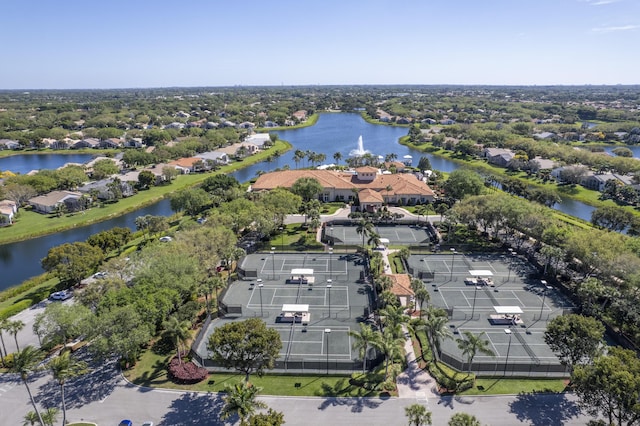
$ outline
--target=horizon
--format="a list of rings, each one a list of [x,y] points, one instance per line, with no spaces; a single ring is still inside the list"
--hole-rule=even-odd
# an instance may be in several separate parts
[[[0,90],[93,90],[139,88],[354,86],[416,85],[457,86],[607,86],[640,84],[636,70],[640,68],[640,57],[633,54],[640,39],[640,2],[629,0],[546,0],[524,1],[496,0],[490,3],[462,0],[453,3],[445,0],[393,2],[389,0],[326,1],[318,4],[305,4],[284,0],[272,4],[254,0],[219,5],[205,0],[195,0],[179,10],[173,1],[159,0],[151,6],[145,3],[114,0],[104,5],[75,0],[55,4],[44,0],[29,0],[2,5],[5,18],[0,34],[8,42],[3,47],[4,66],[0,68]]]

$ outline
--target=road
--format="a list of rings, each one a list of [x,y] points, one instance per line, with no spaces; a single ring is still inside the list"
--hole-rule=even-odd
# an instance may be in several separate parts
[[[260,398],[270,407],[284,413],[287,425],[406,425],[404,407],[416,402],[426,404],[433,415],[434,425],[445,425],[453,413],[461,411],[475,415],[485,425],[517,425],[521,424],[541,426],[564,425],[584,425],[590,419],[581,415],[572,395],[564,394],[532,394],[485,397],[443,397],[429,393],[418,393],[412,398],[335,398],[265,397]],[[90,375],[68,382],[67,389],[68,419],[72,421],[86,420],[96,422],[101,426],[117,424],[121,419],[130,418],[136,426],[149,419],[159,426],[223,425],[218,416],[223,403],[221,397],[216,394],[151,389],[134,386],[125,381],[116,369],[115,364],[111,363],[92,371]],[[31,408],[25,387],[15,375],[5,374],[0,376],[0,425],[20,425],[24,416]],[[41,407],[60,406],[59,388],[49,375],[40,372],[30,383],[31,390]]]

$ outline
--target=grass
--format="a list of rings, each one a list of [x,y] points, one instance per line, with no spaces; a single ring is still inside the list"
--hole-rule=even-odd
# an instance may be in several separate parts
[[[122,199],[115,203],[107,204],[84,211],[59,217],[41,214],[26,210],[21,210],[13,226],[2,228],[0,235],[0,244],[24,240],[98,222],[122,215],[158,201],[172,192],[198,185],[208,177],[217,174],[228,174],[247,166],[264,160],[276,150],[283,152],[291,148],[289,143],[282,141],[277,141],[272,148],[258,153],[239,162],[235,162],[222,167],[215,172],[181,175],[171,184],[152,187],[148,190],[140,191],[134,196]]]
[[[277,234],[269,241],[269,246],[265,248],[276,247],[277,250],[285,251],[318,250],[323,248],[322,244],[316,241],[316,235],[315,231],[311,232],[307,232],[307,228],[303,227],[303,224],[289,224],[284,226],[283,231]]]
[[[372,391],[350,384],[350,376],[338,375],[287,375],[269,374],[262,377],[250,376],[250,383],[263,388],[261,394],[265,395],[288,396],[349,396],[354,397],[381,396],[385,394],[377,390]],[[160,354],[148,350],[143,353],[135,367],[125,372],[125,377],[133,383],[141,386],[205,392],[219,392],[224,391],[226,385],[238,383],[244,379],[244,375],[235,373],[212,373],[202,382],[192,385],[180,385],[172,382],[167,378],[166,366],[172,355]]]
[[[497,378],[480,378],[476,380],[475,386],[461,393],[463,395],[486,395],[509,394],[545,392],[550,392],[557,393],[565,391],[567,382],[563,379],[555,379]]]

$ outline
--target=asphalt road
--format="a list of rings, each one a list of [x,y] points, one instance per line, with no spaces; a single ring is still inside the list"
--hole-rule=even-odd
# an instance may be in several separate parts
[[[287,425],[407,425],[403,408],[415,402],[425,404],[433,414],[434,425],[445,425],[453,413],[461,411],[475,415],[484,425],[531,425],[542,426],[565,425],[585,425],[589,418],[581,415],[572,395],[547,394],[483,397],[440,397],[433,393],[415,398],[390,398],[386,399],[368,398],[330,398],[264,397],[260,398],[270,407],[284,413]],[[136,426],[150,419],[158,426],[217,425],[225,424],[218,419],[223,402],[220,396],[216,394],[158,390],[137,387],[126,382],[112,363],[94,370],[90,375],[69,382],[66,389],[68,416],[69,421],[91,420],[101,426],[118,424],[121,419],[130,418]],[[24,416],[31,408],[25,387],[16,375],[0,375],[0,425],[21,425]],[[30,383],[31,390],[41,407],[60,406],[60,394],[58,385],[46,373],[40,373]]]

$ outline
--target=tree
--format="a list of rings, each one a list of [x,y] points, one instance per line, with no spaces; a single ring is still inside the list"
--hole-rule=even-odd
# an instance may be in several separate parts
[[[211,202],[209,194],[203,188],[187,188],[173,193],[169,195],[171,208],[175,213],[183,210],[188,214],[193,217],[200,213]]]
[[[5,345],[3,333],[6,329],[7,331],[8,324],[10,320],[5,318],[6,319],[0,319],[0,341],[2,345],[2,347],[0,350],[0,360],[5,367],[5,361],[4,356],[9,354],[8,353]]]
[[[432,414],[424,405],[415,403],[405,407],[405,414],[408,420],[410,426],[432,425]]]
[[[460,200],[469,195],[480,195],[484,189],[484,181],[477,172],[467,169],[458,169],[450,173],[449,177],[444,185],[446,195],[455,199]]]
[[[342,154],[339,152],[335,152],[333,155],[334,160],[336,161],[336,165],[339,165],[340,160],[343,158]]]
[[[17,336],[18,332],[22,330],[25,326],[24,322],[20,320],[15,320],[13,321],[9,321],[6,326],[6,330],[13,335],[16,344],[16,348],[18,352],[20,350],[19,348]]]
[[[33,426],[38,422],[40,422],[39,417],[37,413],[33,411],[29,411],[26,415],[25,413],[24,419],[23,426]]]
[[[266,324],[260,318],[251,318],[245,321],[229,323],[216,328],[209,339],[207,347],[212,353],[214,361],[226,368],[234,369],[245,374],[245,381],[249,381],[249,375],[254,373],[261,377],[266,369],[272,369],[282,346],[280,335],[275,329],[267,328]]]
[[[417,301],[420,314],[419,315],[421,319],[423,315],[423,311],[422,307],[424,302],[428,302],[430,299],[430,294],[427,289],[423,286],[416,290],[414,294],[415,294],[416,301]]]
[[[370,234],[374,232],[374,227],[373,223],[366,219],[361,218],[356,227],[356,233],[362,236],[362,244],[363,250],[365,247],[365,240]]]
[[[299,195],[305,203],[317,197],[324,189],[317,179],[308,177],[303,177],[296,180],[291,187],[291,191],[295,194]]]
[[[138,188],[142,189],[146,189],[155,184],[156,178],[154,174],[149,170],[141,170],[138,176]]]
[[[420,171],[431,170],[432,168],[429,158],[426,156],[421,156],[419,161],[417,167]]]
[[[131,239],[131,229],[124,227],[115,227],[109,230],[100,232],[92,235],[87,239],[87,243],[93,246],[99,247],[105,254],[115,249],[119,249]]]
[[[446,338],[451,338],[452,334],[448,326],[448,319],[445,312],[442,309],[432,308],[428,310],[427,319],[424,324],[424,328],[427,334],[430,343],[433,348],[433,356],[435,360],[435,354],[440,352],[441,342]]]
[[[252,415],[249,419],[248,424],[250,426],[280,426],[285,423],[284,418],[284,414],[269,408],[267,413],[260,413]]]
[[[452,416],[447,424],[449,426],[482,426],[475,416],[465,413],[459,412]]]
[[[637,424],[640,419],[640,406],[638,402],[640,397],[640,361],[635,352],[617,347],[610,347],[607,355],[597,357],[592,364],[577,365],[572,375],[573,388],[580,401],[581,406],[589,415],[596,416],[603,415],[608,421],[609,425]]]
[[[48,272],[52,272],[62,281],[77,284],[84,278],[97,268],[103,259],[103,253],[101,249],[93,246],[85,242],[77,242],[73,243],[67,243],[54,247],[49,250],[47,255],[41,262],[43,268]]]
[[[252,385],[246,381],[233,385],[227,384],[225,388],[226,394],[223,398],[224,404],[219,417],[223,420],[228,420],[231,416],[236,415],[240,418],[240,425],[247,425],[245,420],[255,412],[258,408],[266,408],[266,404],[260,401],[256,400],[257,395],[261,389]]]
[[[92,168],[92,172],[91,177],[96,180],[100,180],[112,175],[119,173],[119,169],[112,159],[102,159],[95,162]]]
[[[53,426],[56,421],[58,414],[59,410],[56,408],[50,407],[45,410],[42,414],[42,418],[45,426]],[[63,421],[63,425],[65,424]]]
[[[376,332],[373,328],[366,324],[360,322],[360,331],[349,330],[349,336],[353,337],[354,339],[352,346],[354,350],[357,350],[359,355],[363,362],[363,375],[366,371],[367,357],[369,348],[375,346],[376,340],[380,338],[380,334]]]
[[[71,352],[67,351],[58,356],[51,359],[47,365],[53,376],[60,386],[63,417],[62,424],[66,426],[66,412],[65,389],[66,381],[84,374],[88,372],[87,364],[85,362],[77,360],[71,357]]]
[[[562,364],[568,366],[571,371],[579,364],[584,364],[588,363],[600,354],[603,340],[604,330],[603,324],[598,320],[592,317],[588,317],[577,314],[570,314],[556,317],[548,323],[547,328],[544,334],[544,340],[549,346],[558,356]]]
[[[181,344],[184,344],[191,336],[190,330],[191,324],[185,320],[182,321],[174,315],[174,316],[169,317],[169,319],[163,323],[164,334],[170,339],[174,341],[177,353],[178,361],[181,365],[182,361],[181,356]]]
[[[393,328],[387,327],[383,333],[381,333],[379,338],[374,341],[374,346],[385,356],[385,381],[388,378],[389,366],[396,357],[402,355],[403,351],[403,346],[404,341],[401,337],[397,337],[397,334]]]
[[[10,372],[19,374],[28,393],[32,405],[41,425],[45,425],[34,399],[28,384],[29,375],[33,372],[37,370],[39,363],[44,359],[44,354],[39,350],[30,345],[25,347],[22,351],[19,351],[15,354],[12,367],[10,368]]]
[[[467,357],[468,370],[470,373],[473,360],[478,352],[479,352],[488,356],[495,356],[494,352],[490,348],[490,341],[483,339],[485,332],[477,334],[465,330],[463,333],[464,339],[456,339],[456,342],[463,355]]]
[[[614,231],[619,232],[621,231],[631,224],[634,218],[634,214],[620,207],[612,206],[604,206],[596,208],[592,213],[591,222],[595,225]]]

